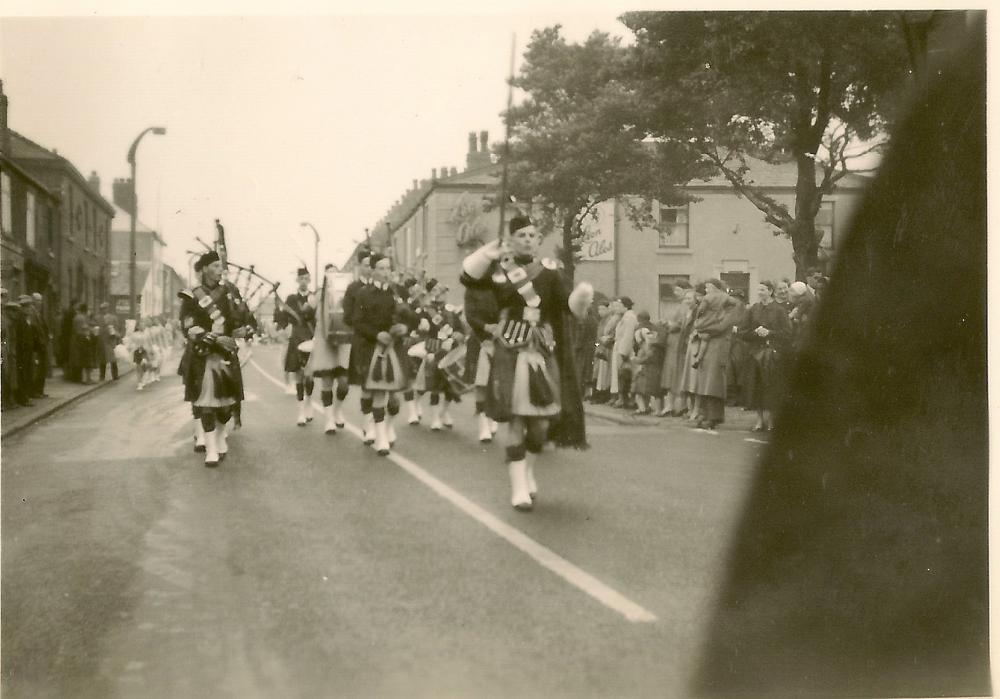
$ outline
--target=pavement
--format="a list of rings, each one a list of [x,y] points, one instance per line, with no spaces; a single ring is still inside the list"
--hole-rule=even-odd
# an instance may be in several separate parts
[[[693,427],[685,419],[672,417],[658,417],[654,415],[634,415],[632,411],[612,407],[605,404],[593,404],[584,402],[584,410],[586,414],[625,426],[638,426],[654,428],[669,429],[681,427]],[[715,431],[732,432],[749,432],[756,422],[757,414],[739,407],[727,406],[725,410],[725,422],[717,427]]]
[[[31,406],[19,406],[10,408],[0,413],[0,438],[6,438],[43,419],[50,416],[71,404],[99,390],[106,388],[116,382],[109,378],[105,381],[99,381],[89,384],[85,384],[64,380],[61,367],[53,370],[53,376],[46,381],[45,390],[47,397],[31,399]],[[132,365],[124,365],[120,370],[118,381],[122,381],[134,371]]]

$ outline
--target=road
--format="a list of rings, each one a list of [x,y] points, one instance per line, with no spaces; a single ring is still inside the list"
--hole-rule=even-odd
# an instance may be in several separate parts
[[[325,436],[319,418],[307,427],[295,426],[295,400],[281,389],[277,348],[259,346],[245,372],[244,428],[233,435],[228,460],[211,470],[192,452],[190,413],[175,375],[137,394],[132,384],[116,383],[4,441],[2,476],[2,690],[5,697],[608,697],[684,695],[711,615],[712,603],[761,446],[744,432],[632,427],[589,419],[591,450],[547,452],[538,468],[540,502],[531,514],[511,509],[501,446],[477,443],[469,402],[457,407],[455,430],[436,433],[402,424],[394,459],[380,458],[351,431]],[[354,393],[347,421],[360,424]]]

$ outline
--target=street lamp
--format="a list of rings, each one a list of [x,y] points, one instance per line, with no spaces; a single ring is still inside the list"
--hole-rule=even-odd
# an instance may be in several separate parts
[[[318,283],[319,278],[318,267],[318,246],[320,241],[320,237],[315,227],[310,222],[304,222],[300,223],[300,227],[309,227],[314,234],[315,239],[314,254],[314,268],[313,272],[314,286],[314,291],[318,291],[319,288]]]
[[[136,191],[136,150],[141,140],[147,133],[151,132],[155,135],[166,135],[166,127],[148,127],[139,134],[129,148],[127,160],[131,167],[130,234],[129,295],[129,311],[131,319],[137,319],[136,306],[136,258],[137,254],[136,245],[137,196]]]

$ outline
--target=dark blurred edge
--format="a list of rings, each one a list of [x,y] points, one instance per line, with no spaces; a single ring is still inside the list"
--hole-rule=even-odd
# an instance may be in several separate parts
[[[988,517],[986,78],[985,23],[969,30],[970,41],[939,77],[932,77],[917,97],[845,241],[810,342],[798,362],[772,444],[762,461],[738,531],[691,692],[711,696],[989,696]]]

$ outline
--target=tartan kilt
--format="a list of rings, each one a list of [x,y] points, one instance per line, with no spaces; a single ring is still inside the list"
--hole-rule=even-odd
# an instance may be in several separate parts
[[[507,422],[514,417],[553,417],[561,413],[560,396],[559,368],[554,356],[525,348],[510,348],[499,342],[495,342],[487,392],[486,415],[498,422]],[[531,400],[535,388],[548,389],[554,400],[546,405],[538,405]],[[533,365],[537,370],[532,377],[531,369]],[[533,387],[533,381],[543,385]]]
[[[369,356],[368,370],[363,385],[364,389],[370,391],[397,391],[405,389],[408,383],[406,368],[402,362],[394,346],[390,345],[386,347],[376,346],[371,348]]]

